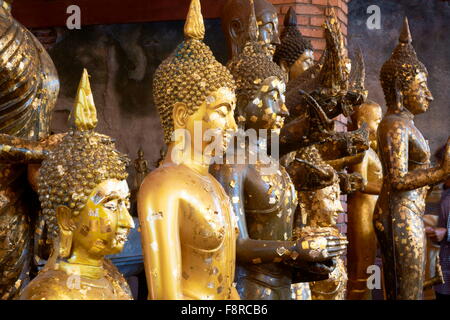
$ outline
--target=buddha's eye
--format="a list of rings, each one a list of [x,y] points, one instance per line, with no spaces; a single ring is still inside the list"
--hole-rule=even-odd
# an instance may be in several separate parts
[[[116,198],[115,200],[111,200],[103,204],[104,207],[110,210],[114,211],[116,210],[118,206],[118,202]]]

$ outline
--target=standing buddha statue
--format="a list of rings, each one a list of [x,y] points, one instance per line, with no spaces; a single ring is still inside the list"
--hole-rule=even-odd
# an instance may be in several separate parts
[[[74,126],[55,149],[50,152],[39,170],[38,185],[39,198],[49,230],[53,237],[53,251],[45,266],[20,294],[21,300],[118,300],[131,299],[131,292],[124,278],[105,256],[118,253],[123,249],[129,230],[135,226],[128,211],[129,201],[126,166],[129,162],[126,156],[117,151],[111,138],[94,131],[97,123],[96,111],[86,69],[80,82],[74,108],[71,115]]]
[[[386,299],[415,300],[421,299],[423,288],[423,279],[425,252],[425,235],[422,217],[425,209],[425,199],[429,186],[443,181],[450,176],[450,140],[447,144],[444,158],[441,164],[435,167],[431,167],[429,145],[413,121],[416,115],[426,112],[430,103],[433,99],[427,85],[428,74],[425,66],[418,59],[413,46],[407,18],[405,18],[398,44],[391,56],[383,65],[380,72],[380,80],[385,96],[387,111],[379,126],[377,134],[379,152],[383,170],[383,183],[374,214],[375,229],[382,253],[385,290]]]
[[[381,190],[382,180],[383,179],[381,163],[377,153],[377,129],[382,117],[382,110],[380,105],[372,101],[367,101],[356,109],[352,116],[352,125],[357,129],[366,123],[369,131],[370,147],[365,153],[363,160],[359,163],[351,167],[351,171],[360,173],[363,179],[367,181],[362,190],[357,191],[348,195],[347,207],[348,209],[348,231],[347,235],[349,242],[347,255],[348,265],[348,277],[349,277],[347,298],[350,300],[370,300],[371,296],[367,284],[368,275],[367,268],[375,263],[377,244],[375,232],[373,225],[373,215],[378,196]]]
[[[228,45],[230,60],[237,57],[243,50],[249,38],[249,27],[248,23],[252,8],[249,3],[249,0],[227,0],[224,5],[222,11],[221,19],[223,31]],[[272,59],[275,52],[276,46],[280,43],[278,25],[278,14],[276,9],[268,0],[254,0],[254,8],[259,31],[258,36],[258,41],[262,46],[266,54]]]
[[[288,173],[266,149],[269,143],[267,137],[279,133],[288,114],[284,101],[285,83],[285,75],[278,65],[269,59],[258,40],[258,27],[251,11],[249,32],[250,38],[241,54],[231,60],[228,66],[237,83],[237,107],[236,116],[240,130],[231,163],[228,152],[225,164],[212,166],[211,170],[231,198],[239,229],[239,238],[237,242],[237,289],[242,299],[251,300],[292,300],[291,286],[298,271],[300,273],[311,263],[326,261],[344,252],[346,241],[341,237],[331,236],[325,232],[317,233],[312,232],[306,236],[293,239],[294,215],[297,205],[297,195]],[[242,149],[246,150],[242,162],[233,157]],[[249,140],[239,139],[240,135],[253,134]],[[269,159],[262,159],[260,154],[266,154]]]
[[[215,59],[211,51],[203,42],[205,30],[199,0],[192,0],[184,30],[185,39],[167,59],[163,61],[156,71],[154,79],[154,99],[160,115],[168,148],[162,164],[145,178],[138,193],[138,212],[141,230],[145,269],[149,291],[149,299],[186,299],[207,300],[240,299],[233,284],[235,269],[236,226],[229,198],[217,180],[208,172],[211,158],[217,155],[215,149],[209,152],[212,142],[205,141],[204,136],[214,131],[215,140],[220,139],[222,153],[231,132],[237,130],[234,118],[235,98],[235,83],[229,71]]]
[[[283,30],[280,37],[280,43],[276,48],[274,56],[274,60],[288,75],[288,80],[294,79],[296,78],[314,65],[314,61],[313,48],[310,41],[303,37],[297,27],[297,16],[294,8],[290,7],[285,17]]]
[[[34,222],[39,204],[34,189],[37,169],[45,154],[60,139],[55,136],[49,137],[51,114],[55,106],[59,88],[58,76],[53,62],[42,45],[31,32],[11,16],[11,1],[0,0],[0,66],[1,72],[0,105],[0,264],[0,299],[13,299],[29,280],[30,268],[32,262]]]

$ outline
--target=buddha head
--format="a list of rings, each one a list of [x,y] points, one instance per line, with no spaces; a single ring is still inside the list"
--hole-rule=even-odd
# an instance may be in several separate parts
[[[292,6],[290,7],[284,21],[284,28],[281,34],[281,43],[277,46],[274,57],[274,61],[289,75],[289,79],[294,79],[307,70],[314,64],[313,48],[310,41],[304,38],[297,27],[297,19],[295,11]]]
[[[358,129],[362,127],[365,122],[367,125],[366,127],[369,133],[369,139],[372,145],[376,144],[377,138],[377,130],[380,123],[382,119],[382,110],[381,106],[377,103],[368,99],[367,101],[355,109],[354,113],[351,116],[352,121],[354,126],[357,127],[353,129]]]
[[[286,84],[285,74],[277,64],[270,60],[270,58],[266,55],[262,46],[258,40],[258,30],[253,10],[250,16],[249,30],[250,40],[246,44],[242,53],[228,63],[229,68],[236,81],[237,87],[236,91],[237,101],[236,116],[239,124],[247,129],[266,129],[279,131],[283,125],[285,117],[288,116],[288,111],[285,105],[285,100],[284,96],[286,88]]]
[[[182,131],[188,132],[188,137],[195,137],[196,125],[201,124],[202,138],[208,132],[214,131],[215,139],[221,137],[222,145],[225,149],[231,133],[237,129],[234,119],[235,99],[235,84],[232,76],[226,68],[216,60],[210,49],[203,41],[205,32],[199,0],[192,0],[184,29],[185,39],[167,59],[163,61],[156,71],[153,84],[154,100],[159,112],[164,132],[166,145],[172,145],[176,140],[175,133]],[[206,139],[202,139],[202,143],[191,143],[194,141],[184,141],[184,145],[190,147],[194,153],[202,153],[211,142]]]
[[[278,17],[276,9],[271,3],[266,0],[227,0],[222,10],[221,20],[224,33],[228,44],[230,59],[236,57],[243,49],[249,38],[248,31],[249,26],[248,24],[250,12],[254,4],[254,8],[259,31],[259,36],[258,40],[263,47],[265,53],[272,57],[275,52],[276,47],[280,42],[278,28]]]
[[[381,85],[383,89],[387,106],[390,111],[399,111],[405,108],[413,114],[419,114],[427,111],[429,104],[433,99],[432,95],[427,85],[427,80],[428,74],[426,68],[418,59],[415,50],[411,43],[412,41],[407,18],[405,16],[403,27],[399,39],[399,43],[388,60],[384,64],[381,69],[380,76]]]
[[[121,251],[126,241],[129,229],[134,227],[134,223],[128,211],[129,203],[129,192],[126,180],[127,176],[126,167],[128,160],[125,156],[117,151],[111,138],[94,131],[97,123],[96,112],[86,70],[84,71],[78,90],[76,103],[71,115],[74,126],[63,139],[61,143],[50,152],[40,169],[38,181],[38,191],[44,216],[50,231],[56,241],[55,247],[60,258],[66,258],[70,261],[76,261],[80,259],[84,261],[97,261],[107,255],[117,253]]]

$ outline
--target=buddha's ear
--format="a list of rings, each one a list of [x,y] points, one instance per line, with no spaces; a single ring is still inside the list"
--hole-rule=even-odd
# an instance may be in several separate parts
[[[189,116],[188,109],[187,105],[184,103],[178,102],[174,105],[173,109],[173,113],[172,115],[173,117],[174,129],[186,128],[186,123]]]
[[[239,19],[233,19],[230,24],[230,26],[229,33],[232,39],[237,39],[240,37],[244,30],[243,25]]]
[[[288,74],[289,74],[289,68],[288,64],[285,60],[281,59],[280,62],[280,66],[283,71]]]
[[[66,206],[60,206],[56,208],[56,216],[60,232],[59,247],[59,256],[63,258],[70,256],[71,249],[72,245],[73,231],[75,230],[76,226],[73,220],[72,215],[72,211]]]

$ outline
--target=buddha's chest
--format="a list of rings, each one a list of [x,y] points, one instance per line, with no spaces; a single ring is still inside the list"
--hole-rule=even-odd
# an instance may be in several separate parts
[[[428,166],[430,159],[430,149],[428,143],[425,139],[420,131],[413,125],[410,129],[410,134],[408,138],[408,156],[409,166],[413,169],[419,166]]]
[[[245,186],[244,206],[249,233],[252,238],[257,239],[265,239],[286,240],[291,237],[295,209],[297,205],[297,197],[295,189],[287,172],[282,166],[269,170],[265,165],[257,164],[250,168],[246,177]]]
[[[238,230],[232,212],[229,198],[218,183],[204,183],[194,190],[180,201],[179,209],[181,222],[180,223],[180,229],[181,245],[185,244],[196,249],[205,250],[218,250],[225,241],[231,241],[235,238],[235,234]]]

